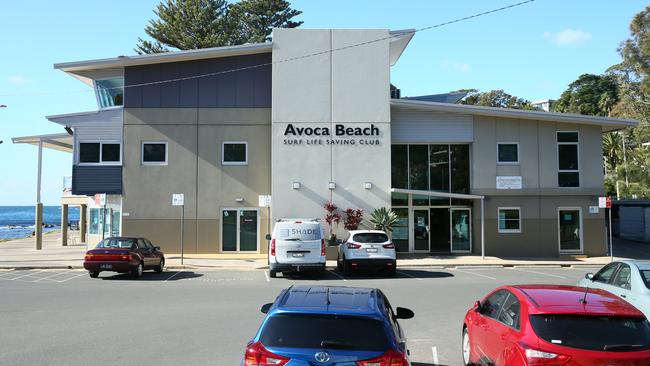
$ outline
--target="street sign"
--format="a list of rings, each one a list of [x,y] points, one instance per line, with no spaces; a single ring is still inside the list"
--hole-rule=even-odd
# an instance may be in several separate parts
[[[106,204],[106,194],[102,193],[103,194],[95,194],[94,198],[96,206],[105,206]]]
[[[612,200],[611,202],[611,197],[599,197],[599,208],[611,208]]]
[[[182,194],[173,194],[172,197],[172,205],[175,206],[184,206],[184,194],[180,193]]]
[[[271,207],[271,195],[259,195],[258,198],[258,206],[261,207]]]

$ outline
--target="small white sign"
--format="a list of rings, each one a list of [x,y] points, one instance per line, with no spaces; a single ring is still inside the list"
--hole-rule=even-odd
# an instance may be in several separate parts
[[[129,217],[130,215],[130,213],[128,212],[123,212],[122,215],[124,217]]]
[[[496,176],[496,189],[522,189],[522,176]]]
[[[184,194],[180,193],[182,194],[173,194],[172,197],[172,205],[175,206],[183,206],[184,204]]]
[[[598,207],[601,208],[606,208],[606,197],[599,197],[598,202]]]
[[[100,194],[95,194],[95,201],[96,205],[101,206],[105,206],[106,204],[106,194],[104,193]]]
[[[599,212],[599,207],[597,206],[589,206],[589,213],[592,214],[598,214]]]
[[[271,195],[259,195],[258,198],[258,206],[261,207],[271,207]]]

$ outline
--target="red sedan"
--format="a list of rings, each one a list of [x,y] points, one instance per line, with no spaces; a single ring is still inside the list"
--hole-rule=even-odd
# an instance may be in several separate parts
[[[626,302],[613,295],[601,290],[569,286],[541,285],[524,285],[520,286],[506,286],[498,288],[468,311],[464,319],[462,343],[464,365],[478,364],[504,366],[543,365],[650,366],[650,324],[641,312]]]
[[[163,271],[165,262],[164,254],[160,251],[160,247],[153,246],[150,241],[144,238],[130,237],[111,237],[103,240],[92,250],[87,251],[84,261],[84,268],[89,271],[90,277],[95,278],[103,271],[111,271],[121,273],[130,273],[136,278],[142,276],[143,270],[152,269],[159,273]]]

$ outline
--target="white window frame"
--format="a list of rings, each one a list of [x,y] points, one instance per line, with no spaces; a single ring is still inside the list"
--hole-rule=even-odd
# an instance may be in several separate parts
[[[576,207],[572,206],[570,207],[558,207],[556,213],[557,227],[558,249],[560,254],[584,254],[584,237],[583,233],[584,229],[584,223],[582,209],[581,207]],[[580,240],[580,250],[562,250],[561,247],[560,219],[560,211],[564,211],[574,210],[579,212],[580,232],[579,230]]]
[[[580,135],[579,131],[571,130],[570,131],[558,130],[555,135],[556,147],[556,163],[557,169],[556,184],[558,188],[565,189],[572,189],[581,188],[582,180],[580,169],[582,165],[580,158]],[[576,150],[578,165],[578,170],[560,170],[559,145],[576,145]],[[572,187],[561,187],[559,184],[559,173],[578,173],[578,186]],[[576,133],[578,138],[578,142],[558,142],[558,133]]]
[[[82,166],[122,166],[122,158],[123,154],[122,149],[122,145],[120,141],[115,141],[109,140],[105,141],[95,140],[83,140],[77,142],[77,148],[76,155],[77,165]],[[99,162],[81,162],[80,157],[80,148],[81,144],[99,144]],[[103,157],[102,146],[105,144],[112,144],[119,145],[119,161],[103,162]]]
[[[518,165],[520,164],[520,160],[519,143],[517,142],[497,142],[497,151],[496,155],[497,165]],[[499,146],[502,145],[516,145],[517,149],[517,160],[513,162],[505,161],[503,162],[499,160]]]
[[[230,165],[235,166],[248,165],[249,151],[248,146],[248,142],[246,141],[224,141],[222,142],[221,153],[221,159],[222,165]],[[227,144],[244,144],[245,146],[245,161],[241,162],[226,162],[225,159],[225,145]]]
[[[141,144],[141,165],[146,166],[164,166],[168,165],[168,159],[169,151],[168,142],[166,141],[142,141]],[[165,146],[165,161],[163,162],[145,162],[144,159],[144,145],[146,144],[164,144]]]
[[[497,228],[499,233],[521,233],[522,231],[522,227],[521,208],[519,207],[498,207],[497,210]],[[519,229],[501,229],[500,224],[501,219],[500,218],[500,211],[502,210],[516,210],[518,211],[518,215]]]

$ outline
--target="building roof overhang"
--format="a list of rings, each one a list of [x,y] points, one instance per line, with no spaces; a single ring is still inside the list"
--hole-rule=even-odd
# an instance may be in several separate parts
[[[118,123],[122,121],[122,116],[123,108],[119,106],[93,111],[81,112],[57,115],[45,116],[49,121],[68,127],[76,127],[79,125],[91,123],[99,123],[114,122]]]
[[[590,125],[598,125],[602,127],[603,132],[619,130],[630,126],[634,126],[638,125],[638,121],[630,119],[624,119],[586,115],[537,111],[503,108],[469,105],[398,99],[391,99],[391,107],[401,109],[442,112],[465,114],[496,117],[567,123]]]
[[[57,134],[47,134],[30,136],[16,137],[12,138],[12,142],[15,144],[29,144],[35,146],[39,146],[40,143],[45,148],[71,153],[73,148],[73,136],[67,133],[61,133]]]
[[[413,37],[416,31],[415,29],[407,29],[403,30],[397,30],[388,32],[390,36],[389,49],[389,56],[390,66],[395,65],[398,60]]]
[[[438,197],[460,199],[483,199],[485,196],[468,194],[450,193],[433,191],[421,190],[406,189],[396,188],[391,188],[391,193],[395,193],[410,194],[427,196],[432,197]]]

